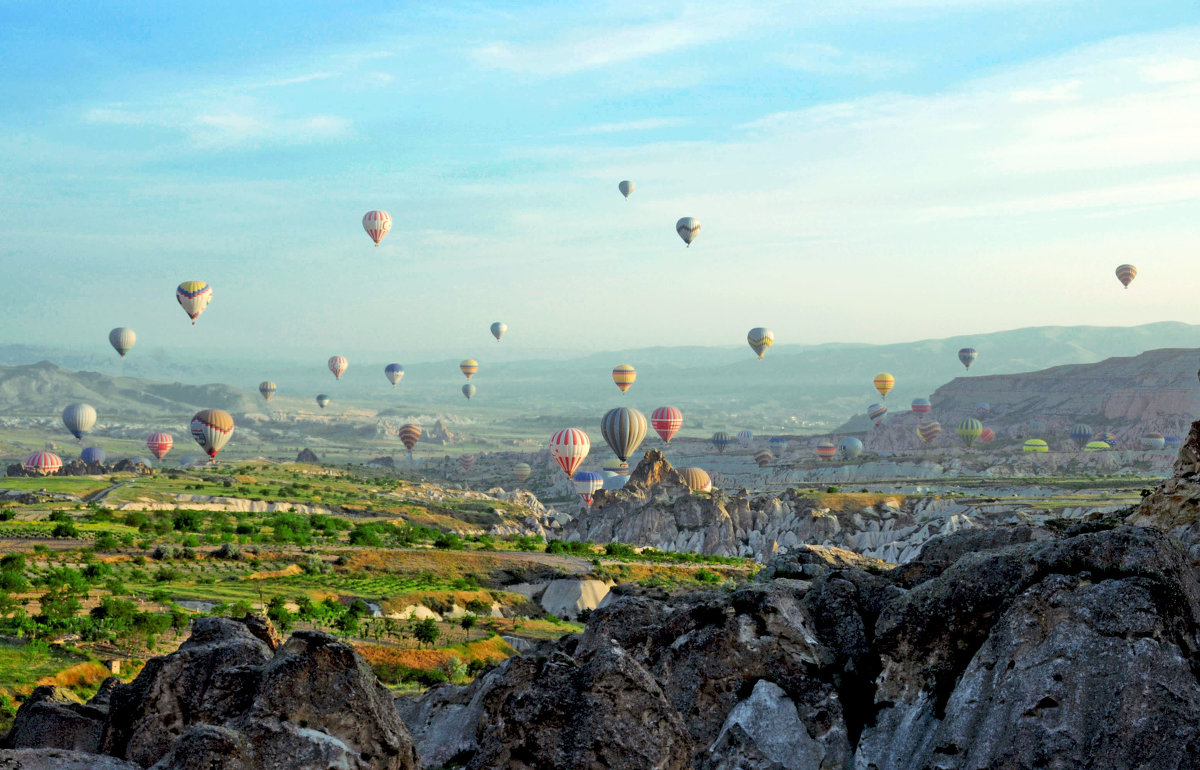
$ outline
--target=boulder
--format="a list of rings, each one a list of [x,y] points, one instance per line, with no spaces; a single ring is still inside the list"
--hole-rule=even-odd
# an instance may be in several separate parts
[[[50,748],[89,752],[97,752],[107,711],[82,704],[66,690],[55,686],[38,686],[22,704],[15,717],[12,727],[2,742],[3,748]]]
[[[0,753],[0,770],[142,770],[140,765],[115,758],[85,752],[56,749],[2,749]]]
[[[799,716],[795,705],[781,687],[767,680],[759,680],[748,698],[738,703],[729,714],[715,742],[709,748],[700,765],[705,770],[806,770],[819,767],[822,754],[820,746],[813,740]]]

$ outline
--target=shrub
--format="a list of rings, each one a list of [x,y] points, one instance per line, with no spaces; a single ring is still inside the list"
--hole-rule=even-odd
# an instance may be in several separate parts
[[[79,534],[77,529],[73,523],[69,522],[60,522],[51,530],[51,536],[57,538],[76,538]]]

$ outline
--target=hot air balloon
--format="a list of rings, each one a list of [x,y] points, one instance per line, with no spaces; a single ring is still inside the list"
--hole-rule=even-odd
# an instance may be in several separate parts
[[[262,381],[259,386],[259,391],[264,400],[265,401],[269,402],[276,392],[277,388],[275,383],[272,381]]]
[[[464,473],[470,472],[474,465],[476,459],[474,455],[463,454],[459,456],[458,461],[460,467]]]
[[[837,453],[837,446],[832,440],[821,440],[816,446],[815,452],[819,458],[827,461],[833,459]]]
[[[684,217],[677,221],[676,228],[678,234],[689,247],[698,235],[701,228],[701,224],[698,219],[691,217]]]
[[[512,472],[518,483],[523,483],[532,475],[532,467],[527,463],[521,462],[514,465]]]
[[[748,332],[747,339],[749,345],[761,360],[766,350],[772,346],[774,341],[774,336],[772,330],[762,327],[755,327]]]
[[[348,361],[344,356],[334,355],[328,361],[328,369],[334,374],[335,378],[339,380],[348,367]]]
[[[409,454],[411,461],[413,448],[422,434],[422,428],[418,425],[409,423],[401,426],[398,432],[399,437]]]
[[[146,443],[147,447],[156,458],[161,461],[173,446],[173,437],[166,433],[158,432],[152,434],[147,438]]]
[[[1164,438],[1165,448],[1173,450],[1179,449],[1183,445],[1183,441],[1178,435],[1166,435]]]
[[[981,419],[987,416],[990,412],[990,404],[987,402],[977,402],[974,407],[975,415]]]
[[[83,436],[89,433],[97,421],[97,412],[92,406],[82,403],[74,403],[66,407],[62,414],[62,421],[69,432],[81,442]]]
[[[838,444],[838,452],[842,459],[852,459],[862,454],[863,449],[863,445],[861,440],[855,437],[843,437]]]
[[[214,459],[230,438],[234,430],[234,422],[232,417],[225,411],[218,409],[205,409],[193,416],[190,425],[190,430],[194,439],[209,456]]]
[[[1140,438],[1140,444],[1143,450],[1150,451],[1162,450],[1165,446],[1165,438],[1162,433],[1152,432],[1144,433]]]
[[[331,402],[331,397],[326,394],[317,394],[315,401],[322,410]]]
[[[579,471],[572,475],[572,482],[584,505],[589,508],[592,503],[594,493],[603,487],[604,478],[601,473],[592,471]]]
[[[505,323],[497,321],[491,324],[490,329],[491,333],[497,341],[500,341],[507,331],[508,327]]]
[[[622,393],[626,392],[632,385],[636,379],[637,374],[633,366],[626,364],[616,366],[612,371],[612,377],[614,382]]]
[[[635,452],[644,439],[647,431],[647,422],[645,416],[637,410],[626,407],[610,409],[601,420],[601,434],[617,457],[624,463]]]
[[[136,335],[133,330],[125,327],[119,327],[111,330],[109,334],[109,340],[111,345],[119,354],[122,359],[126,354],[134,345],[136,341]]]
[[[980,440],[984,443],[988,443],[992,442],[995,438],[995,432],[990,428],[984,428],[980,435]]]
[[[895,379],[890,373],[878,373],[874,379],[874,387],[880,394],[882,399],[886,400],[886,395],[894,387]]]
[[[882,425],[886,419],[887,407],[881,404],[871,404],[868,409],[867,415],[876,426]]]
[[[742,430],[737,435],[737,441],[742,448],[749,448],[755,435],[749,430]]]
[[[1112,432],[1099,432],[1093,436],[1094,440],[1102,441],[1108,444],[1112,448],[1116,448],[1117,444],[1117,438]]]
[[[937,421],[922,422],[917,428],[917,433],[921,441],[927,444],[932,442],[940,435],[941,427]]]
[[[86,464],[103,464],[106,459],[106,453],[104,449],[99,447],[89,447],[82,450],[81,457],[82,461]]]
[[[404,367],[398,363],[390,363],[384,368],[385,376],[394,388],[403,377],[405,372]]]
[[[1027,428],[1028,433],[1034,436],[1045,433],[1047,429],[1047,426],[1045,422],[1039,419],[1028,421]]]
[[[972,417],[968,417],[959,422],[956,429],[957,435],[969,449],[981,437],[983,430],[982,423],[977,419]]]
[[[461,388],[463,395],[469,400],[474,396],[477,391],[477,389],[475,385],[471,383],[466,383]]]
[[[788,447],[788,441],[786,438],[777,436],[778,437],[772,437],[768,442],[771,449],[777,453],[783,453]]]
[[[364,229],[377,247],[381,241],[387,234],[391,227],[391,217],[387,212],[380,210],[367,211],[362,220],[362,224]]]
[[[1089,441],[1083,448],[1085,452],[1111,451],[1114,448],[1106,442],[1102,441]]]
[[[178,302],[188,315],[194,325],[197,318],[206,308],[212,297],[212,289],[208,284],[202,281],[185,281],[178,286],[176,296]]]
[[[735,440],[725,432],[721,431],[713,434],[711,438],[711,442],[718,452],[722,454],[726,451],[727,447]]]
[[[27,471],[41,476],[52,475],[58,472],[62,466],[62,460],[56,455],[52,453],[43,451],[32,454],[23,462],[23,468]]]
[[[656,408],[651,416],[651,425],[661,438],[668,444],[682,426],[682,412],[677,408],[669,406]]]
[[[613,474],[627,476],[630,472],[629,464],[618,459],[610,459],[604,463],[602,467],[604,472]]]
[[[628,475],[622,475],[609,472],[604,472],[604,480],[603,489],[616,491],[624,488],[629,479]]]
[[[679,469],[680,474],[689,488],[693,492],[711,492],[713,483],[708,473],[702,469],[694,467],[688,467]]]
[[[1049,449],[1047,442],[1041,439],[1028,439],[1023,446],[1023,452],[1040,453],[1047,453]]]
[[[569,479],[584,461],[590,449],[590,440],[585,432],[579,429],[571,428],[558,431],[551,436],[549,447],[552,456]]]
[[[479,366],[478,362],[472,359],[465,359],[460,362],[460,369],[468,380],[478,371]]]
[[[634,182],[628,180],[619,181],[618,189],[626,200],[634,191],[636,186]]]
[[[1118,279],[1123,285],[1127,289],[1129,285],[1136,276],[1138,271],[1136,267],[1130,264],[1122,264],[1116,268],[1115,273]]]
[[[1091,426],[1081,423],[1076,423],[1069,430],[1069,437],[1080,447],[1085,446],[1091,439],[1093,432]]]
[[[766,467],[773,461],[774,456],[769,450],[760,450],[754,454],[754,460],[759,467]]]
[[[970,347],[966,347],[958,350],[958,358],[968,371],[970,366],[978,357],[978,351],[974,348]]]
[[[929,413],[932,408],[930,400],[927,398],[915,398],[911,404],[911,411],[917,416],[919,420],[923,420],[925,415]]]

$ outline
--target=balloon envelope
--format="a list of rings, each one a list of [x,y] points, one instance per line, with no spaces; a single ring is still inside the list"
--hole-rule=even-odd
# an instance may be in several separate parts
[[[90,405],[82,403],[77,403],[66,406],[62,414],[62,420],[65,426],[72,435],[81,440],[83,436],[90,432],[97,420],[96,410]]]
[[[923,443],[931,443],[940,435],[941,427],[937,421],[922,422],[917,429],[918,436]]]
[[[773,332],[769,329],[762,327],[757,327],[750,330],[747,336],[748,343],[757,355],[759,359],[762,359],[765,351],[773,345],[774,339]]]
[[[1093,430],[1090,425],[1082,423],[1075,423],[1069,430],[1069,436],[1078,446],[1083,447],[1090,441],[1093,434]]]
[[[179,304],[188,315],[194,325],[197,318],[206,308],[212,297],[212,289],[208,284],[202,281],[185,281],[177,287],[176,297]]]
[[[972,446],[980,437],[983,431],[983,424],[977,419],[972,417],[968,417],[959,422],[956,431],[959,437],[968,448]]]
[[[497,341],[501,340],[507,331],[508,327],[502,322],[497,321],[491,324],[490,329],[491,333]]]
[[[275,383],[272,381],[262,381],[259,386],[259,391],[264,400],[269,402],[276,392],[277,388]]]
[[[571,477],[584,461],[590,449],[590,440],[585,432],[579,429],[570,428],[557,431],[551,437],[549,447],[552,456],[567,476]]]
[[[651,416],[651,425],[661,438],[668,444],[681,427],[683,418],[681,411],[677,408],[669,406],[656,408]]]
[[[1136,276],[1138,271],[1136,267],[1130,264],[1122,264],[1116,268],[1115,273],[1118,279],[1123,285],[1127,289],[1129,285]]]
[[[460,362],[460,369],[467,378],[469,380],[478,370],[479,366],[478,362],[473,359],[465,359]]]
[[[970,365],[978,358],[978,352],[975,348],[969,347],[958,350],[958,358],[965,368],[969,370]]]
[[[464,384],[461,389],[464,396],[469,400],[474,396],[477,391],[476,385],[469,383]]]
[[[402,425],[398,432],[399,437],[404,445],[411,455],[413,448],[422,434],[422,428],[418,425],[409,423]]]
[[[572,475],[572,481],[576,491],[583,501],[585,505],[590,506],[592,502],[594,492],[602,488],[604,483],[604,478],[601,473],[592,471],[579,471]]]
[[[331,401],[331,397],[326,394],[318,394],[316,397],[316,402],[321,409],[324,409]]]
[[[385,376],[395,389],[398,382],[403,378],[405,370],[401,364],[397,363],[390,363],[385,368]]]
[[[618,188],[622,195],[627,199],[634,191],[636,186],[634,182],[628,180],[624,180],[619,183]]]
[[[348,361],[344,356],[334,355],[328,361],[328,369],[334,374],[335,378],[340,380],[341,375],[348,369]]]
[[[676,230],[679,235],[689,247],[698,235],[701,228],[701,224],[699,220],[693,217],[685,217],[678,220],[676,226]]]
[[[1150,432],[1142,435],[1140,439],[1140,444],[1143,449],[1149,451],[1156,451],[1165,448],[1165,438],[1162,433]]]
[[[612,372],[612,377],[614,382],[621,392],[626,392],[632,385],[636,379],[637,374],[635,369],[632,365],[622,364],[614,368]]]
[[[524,482],[532,475],[532,467],[527,463],[521,462],[513,466],[513,474],[518,482]]]
[[[61,459],[55,454],[43,451],[34,453],[27,458],[23,463],[23,467],[26,471],[40,475],[50,475],[55,473],[61,469],[62,465]]]
[[[880,394],[882,399],[886,399],[886,395],[894,387],[895,379],[890,373],[880,373],[875,376],[873,383],[875,388]]]
[[[133,330],[125,327],[119,327],[111,330],[109,334],[109,340],[111,345],[119,354],[122,359],[133,346],[136,341],[136,335]]]
[[[867,416],[872,420],[873,424],[877,426],[882,424],[886,420],[887,407],[881,404],[871,404],[868,409]]]
[[[173,437],[166,433],[158,432],[152,434],[147,438],[146,443],[147,447],[156,458],[161,461],[164,456],[169,452],[173,445]]]
[[[620,407],[608,411],[601,420],[601,434],[617,457],[624,463],[635,452],[644,439],[647,431],[647,420],[640,411],[626,407]]]
[[[708,473],[702,469],[694,467],[688,467],[679,469],[680,474],[691,491],[708,492],[712,490],[713,483]]]
[[[103,464],[107,456],[105,450],[99,447],[88,447],[82,450],[81,457],[82,461],[87,464]]]
[[[711,438],[711,442],[718,452],[723,454],[727,448],[734,440],[727,432],[720,431],[713,434]]]
[[[754,454],[754,460],[759,467],[767,467],[774,458],[773,453],[766,449],[760,450]]]
[[[387,212],[380,210],[367,211],[362,220],[362,224],[364,229],[377,247],[390,230],[392,222],[390,216]]]
[[[833,442],[829,440],[821,440],[816,446],[815,450],[818,457],[823,460],[831,460],[837,453],[837,445]]]
[[[1029,439],[1023,444],[1023,452],[1044,453],[1049,452],[1049,448],[1047,442],[1041,439]]]
[[[194,414],[190,424],[190,431],[194,439],[207,454],[210,458],[214,458],[227,443],[232,435],[235,428],[233,418],[226,412],[219,409],[206,409]]]
[[[855,437],[843,437],[840,441],[838,447],[838,452],[843,459],[850,459],[860,456],[863,450],[863,445],[861,440]]]

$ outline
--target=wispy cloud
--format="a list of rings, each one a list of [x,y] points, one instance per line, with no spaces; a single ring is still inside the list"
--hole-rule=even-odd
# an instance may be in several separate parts
[[[832,45],[813,43],[799,46],[777,58],[785,66],[795,70],[818,75],[856,75],[875,78],[902,73],[912,68],[912,63],[874,54],[849,52]]]
[[[588,135],[651,131],[668,128],[672,128],[686,125],[691,121],[681,117],[662,117],[620,122],[598,124],[581,128],[572,132],[575,135]]]
[[[115,106],[89,109],[84,115],[84,121],[95,124],[164,128],[182,133],[193,147],[205,149],[228,149],[249,146],[305,144],[342,138],[352,133],[353,125],[349,118],[324,114],[296,117],[282,117],[259,112],[229,109],[202,109],[178,107],[163,109],[136,109]]]

